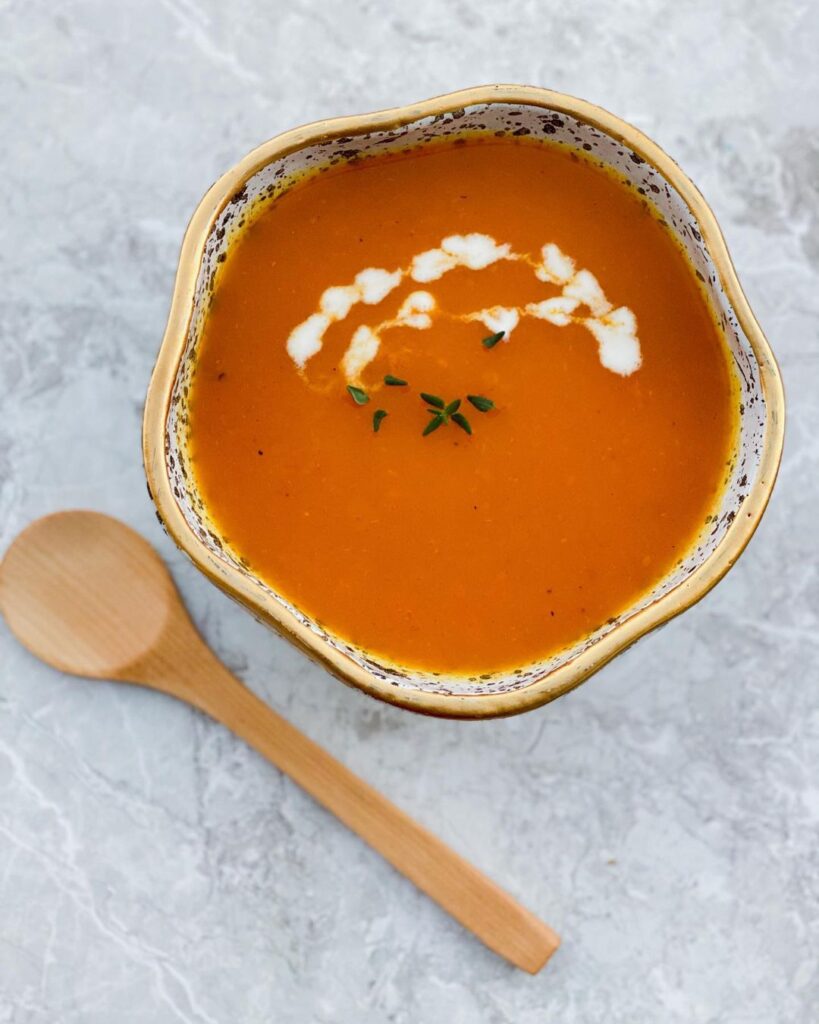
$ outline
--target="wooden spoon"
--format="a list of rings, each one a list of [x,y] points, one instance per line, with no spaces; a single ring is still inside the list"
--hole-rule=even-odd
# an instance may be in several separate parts
[[[65,673],[141,684],[186,701],[226,726],[289,776],[496,953],[529,973],[537,973],[560,944],[556,933],[475,868],[279,716],[228,672],[206,645],[189,619],[167,569],[151,546],[134,531],[111,517],[88,511],[66,511],[35,521],[15,539],[0,566],[0,607],[16,637],[37,656]]]

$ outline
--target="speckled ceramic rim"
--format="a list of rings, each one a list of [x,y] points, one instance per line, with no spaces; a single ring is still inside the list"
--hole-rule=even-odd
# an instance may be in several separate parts
[[[696,603],[727,573],[749,542],[768,503],[781,458],[784,429],[784,394],[776,361],[742,291],[717,221],[698,190],[670,157],[640,131],[597,106],[563,94],[528,86],[490,85],[455,92],[412,105],[364,115],[327,120],[291,130],[259,146],[224,175],[207,192],[195,212],[184,237],[168,322],[147,395],[143,428],[143,449],[148,485],[162,520],[174,541],[212,581],[345,682],[383,700],[422,713],[449,717],[482,718],[515,714],[541,705],[573,689],[635,641]],[[424,118],[484,103],[526,104],[568,114],[597,128],[629,147],[657,170],[678,192],[696,219],[726,295],[756,357],[768,418],[759,470],[743,507],[743,516],[735,518],[717,549],[674,589],[625,620],[593,646],[518,690],[481,695],[436,693],[393,686],[322,639],[234,567],[218,559],[192,531],[174,497],[164,457],[165,436],[173,387],[183,353],[193,308],[197,275],[211,228],[227,202],[255,172],[279,157],[324,139],[398,127]]]

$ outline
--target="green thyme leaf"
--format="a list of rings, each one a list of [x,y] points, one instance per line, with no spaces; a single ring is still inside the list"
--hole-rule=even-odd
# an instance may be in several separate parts
[[[461,404],[461,399],[456,399],[448,404],[445,408],[445,412],[448,417],[457,412]]]
[[[373,415],[373,431],[377,433],[379,431],[381,423],[388,414],[384,409],[377,409]]]
[[[388,386],[406,386],[408,382],[391,374],[387,374],[384,378],[384,383]]]
[[[495,407],[493,401],[487,397],[482,395],[467,395],[467,399],[476,409],[482,413],[487,412]]]
[[[421,393],[420,398],[429,405],[439,409],[444,409],[445,403],[443,399],[437,396],[426,393]]]
[[[368,403],[370,399],[366,392],[359,388],[348,384],[347,390],[357,405],[364,405]]]
[[[504,338],[506,331],[500,331],[483,339],[482,343],[485,348],[490,349],[499,343]]]
[[[431,419],[422,433],[422,436],[426,436],[438,428],[445,422],[442,414],[438,413]]]
[[[472,429],[470,424],[466,417],[462,414],[457,412],[452,415],[452,420],[463,430],[470,435],[472,434]]]

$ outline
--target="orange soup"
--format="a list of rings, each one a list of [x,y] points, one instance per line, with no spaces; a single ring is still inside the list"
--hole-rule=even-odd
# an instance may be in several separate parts
[[[531,663],[583,638],[654,586],[690,548],[718,499],[735,440],[733,379],[724,342],[689,263],[656,212],[625,183],[573,151],[542,141],[477,138],[359,160],[311,175],[262,208],[229,249],[202,338],[191,394],[190,454],[203,498],[228,545],[274,588],[333,633],[393,663],[440,672],[483,673]]]

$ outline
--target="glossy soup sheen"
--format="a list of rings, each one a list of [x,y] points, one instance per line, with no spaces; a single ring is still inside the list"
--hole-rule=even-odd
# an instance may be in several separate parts
[[[478,674],[530,663],[572,644],[633,603],[682,558],[720,497],[736,431],[727,350],[689,264],[641,195],[574,152],[544,142],[476,139],[460,145],[444,143],[333,168],[299,183],[261,211],[228,251],[202,341],[191,396],[190,453],[203,497],[226,541],[263,579],[328,630],[388,661],[433,671]],[[482,343],[492,332],[482,323],[457,316],[496,305],[521,307],[560,294],[560,287],[536,278],[531,263],[503,259],[477,271],[460,266],[425,284],[406,279],[377,305],[358,304],[326,330],[323,348],[299,370],[285,347],[293,329],[317,311],[325,288],[351,284],[363,268],[404,268],[447,236],[481,233],[535,258],[548,242],[593,274],[613,306],[627,306],[635,315],[642,363],[628,376],[604,367],[595,337],[578,321],[561,326],[529,316],[491,349]],[[392,319],[408,293],[431,292],[442,314],[426,330],[397,325],[382,332],[379,352],[357,380],[371,401],[359,407],[347,391],[341,360],[356,328]],[[421,391],[452,401],[459,396],[473,435],[451,422],[422,437],[430,417]],[[496,407],[482,413],[465,400],[467,393],[488,396]],[[386,373],[405,379],[408,387],[383,385]],[[375,409],[388,413],[374,432]]]

